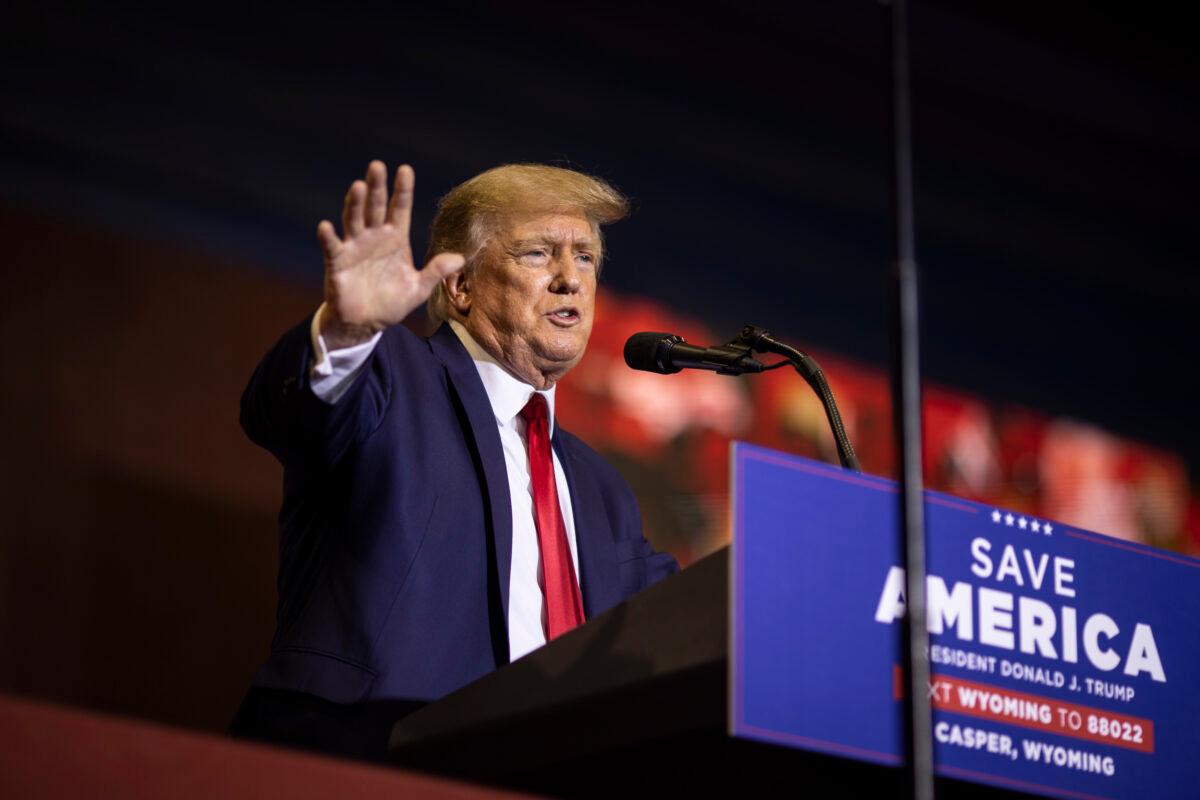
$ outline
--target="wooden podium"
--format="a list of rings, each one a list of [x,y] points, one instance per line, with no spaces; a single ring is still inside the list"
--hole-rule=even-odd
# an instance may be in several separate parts
[[[729,791],[765,796],[825,796],[832,784],[838,794],[899,797],[905,785],[899,770],[728,736],[728,547],[639,594],[566,635],[396,723],[390,747],[397,765],[499,786],[568,797],[673,796]],[[988,787],[946,780],[938,783],[942,796],[984,798],[1020,796]]]

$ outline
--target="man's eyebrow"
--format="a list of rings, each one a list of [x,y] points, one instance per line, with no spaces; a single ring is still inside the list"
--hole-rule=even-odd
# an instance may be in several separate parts
[[[512,246],[516,248],[524,247],[534,244],[557,244],[561,243],[563,237],[548,232],[542,234],[524,237],[513,241]],[[597,241],[589,236],[575,237],[573,245],[575,249],[591,249],[597,247]]]

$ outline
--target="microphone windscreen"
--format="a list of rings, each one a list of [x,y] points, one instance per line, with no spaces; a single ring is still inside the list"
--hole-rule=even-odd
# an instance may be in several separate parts
[[[653,372],[661,374],[670,374],[681,370],[673,369],[662,359],[670,349],[666,346],[675,341],[680,341],[679,337],[672,334],[660,332],[641,332],[633,335],[628,339],[624,347],[624,358],[627,365],[633,369]]]

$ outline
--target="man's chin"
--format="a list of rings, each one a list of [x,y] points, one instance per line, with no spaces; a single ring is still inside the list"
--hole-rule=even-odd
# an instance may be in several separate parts
[[[587,345],[590,331],[575,328],[555,330],[534,338],[530,343],[533,350],[546,359],[556,361],[577,361],[582,357]]]
[[[542,363],[542,371],[547,373],[552,372],[558,372],[560,377],[575,366],[583,357],[586,346],[575,345],[570,347],[552,346],[535,347],[534,351]]]

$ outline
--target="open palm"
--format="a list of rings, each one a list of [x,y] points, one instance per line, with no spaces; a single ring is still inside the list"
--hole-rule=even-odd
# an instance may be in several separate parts
[[[325,257],[325,308],[320,327],[328,345],[334,349],[364,341],[380,330],[397,323],[426,301],[438,283],[463,266],[464,258],[456,253],[438,253],[420,271],[415,267],[410,242],[410,230],[415,178],[412,168],[404,164],[397,169],[392,195],[389,202],[386,180],[386,167],[381,161],[371,161],[365,179],[354,181],[346,195],[342,214],[343,236],[339,239],[331,221],[321,220],[316,233]]]

